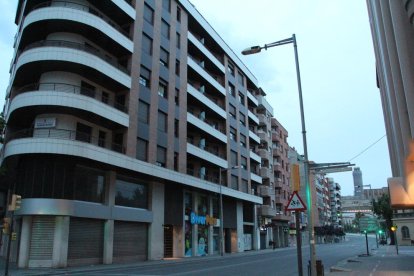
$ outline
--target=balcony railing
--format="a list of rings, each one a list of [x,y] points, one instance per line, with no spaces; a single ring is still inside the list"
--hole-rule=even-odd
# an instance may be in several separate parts
[[[217,183],[218,185],[219,180],[217,176],[206,174],[200,173],[200,171],[198,171],[191,169],[187,168],[187,175],[189,175],[205,180],[210,182]],[[225,180],[226,179],[222,179],[222,184],[224,184]]]
[[[202,146],[198,145],[194,142],[194,139],[187,138],[187,141],[191,144],[201,149],[210,153],[223,159],[226,159],[225,155],[219,152],[220,151],[216,148],[211,147],[207,145],[206,146]]]
[[[101,52],[97,49],[93,47],[80,43],[68,41],[60,40],[45,40],[39,41],[33,43],[26,46],[20,54],[26,51],[34,48],[45,47],[62,47],[74,49],[83,51],[94,55],[98,57],[107,62],[116,68],[127,74],[130,74],[130,71],[125,67],[110,57]]]
[[[83,87],[62,83],[34,83],[32,84],[26,85],[16,90],[17,94],[35,91],[54,91],[68,93],[78,94],[97,99],[96,98],[96,91]],[[102,103],[113,107],[125,113],[128,113],[128,110],[126,106],[109,99],[105,97],[102,98]]]
[[[91,135],[87,133],[71,130],[63,129],[25,129],[10,133],[7,133],[6,138],[6,143],[16,139],[27,138],[48,138],[78,141],[87,143],[121,153],[125,153],[125,149],[122,145],[114,143],[110,143],[103,139],[98,138]]]
[[[128,32],[127,32],[119,25],[112,20],[107,16],[101,12],[96,8],[89,5],[86,5],[70,1],[57,1],[53,0],[55,1],[50,1],[41,3],[33,7],[32,10],[34,10],[47,7],[62,7],[74,9],[84,11],[94,15],[100,18],[125,36],[129,38],[131,38]]]

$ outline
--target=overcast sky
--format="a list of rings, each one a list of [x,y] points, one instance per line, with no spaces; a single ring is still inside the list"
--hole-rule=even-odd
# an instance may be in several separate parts
[[[294,32],[297,36],[305,111],[309,159],[318,163],[329,162],[347,162],[383,136],[385,131],[379,91],[376,86],[374,54],[365,1],[361,0],[259,0],[251,1],[229,0],[193,0],[191,1],[217,32],[251,70],[268,96],[268,102],[274,107],[274,115],[289,132],[288,142],[302,154],[303,150],[293,47],[291,44],[269,49],[259,54],[248,56],[240,56],[241,50],[254,45],[262,45],[290,37]],[[4,97],[9,79],[9,67],[13,51],[12,45],[16,29],[14,18],[17,1],[1,0],[2,14],[0,18],[0,106],[4,105]],[[387,187],[387,178],[391,176],[387,143],[385,137],[367,151],[352,161],[362,169],[364,184],[370,184],[374,187]],[[330,174],[341,186],[343,195],[352,195],[353,189],[352,172]]]

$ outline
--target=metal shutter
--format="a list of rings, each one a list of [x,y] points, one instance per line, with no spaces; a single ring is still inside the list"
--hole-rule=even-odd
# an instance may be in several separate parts
[[[101,263],[103,256],[104,227],[103,221],[94,219],[78,218],[71,217],[70,222],[69,233],[68,256],[68,265],[91,264]]]
[[[147,224],[143,223],[130,222],[120,221],[115,221],[114,224],[113,252],[114,261],[141,260],[147,260],[147,239],[148,235]]]
[[[32,219],[32,230],[30,243],[29,258],[30,261],[43,260],[52,260],[53,250],[54,235],[55,223],[55,217],[47,216],[34,216]]]

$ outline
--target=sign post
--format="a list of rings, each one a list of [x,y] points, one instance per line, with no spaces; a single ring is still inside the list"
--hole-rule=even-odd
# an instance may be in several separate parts
[[[296,191],[295,190],[289,199],[286,209],[286,211],[295,211],[296,236],[297,246],[298,271],[298,276],[303,276],[302,258],[302,254],[301,247],[302,246],[301,239],[300,218],[301,211],[307,210],[306,209],[306,207]]]
[[[368,243],[368,239],[367,236],[368,232],[376,232],[378,229],[378,222],[376,218],[370,217],[361,217],[359,221],[359,226],[361,231],[365,232],[366,246],[367,255],[369,255]]]

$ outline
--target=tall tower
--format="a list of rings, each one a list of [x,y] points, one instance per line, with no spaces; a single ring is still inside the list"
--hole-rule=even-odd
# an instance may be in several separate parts
[[[362,173],[359,167],[355,167],[353,171],[354,190],[354,196],[358,197],[362,197],[363,193],[363,188]]]

